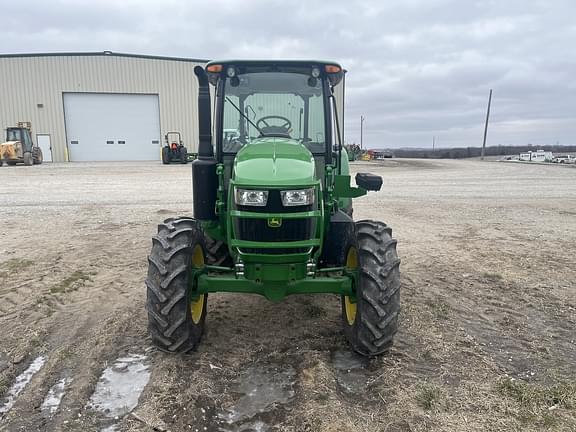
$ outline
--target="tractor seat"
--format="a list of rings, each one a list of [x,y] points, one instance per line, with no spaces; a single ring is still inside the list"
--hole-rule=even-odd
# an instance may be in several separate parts
[[[286,128],[279,126],[268,126],[261,128],[262,134],[262,136],[269,136],[285,138],[291,138],[291,136]]]

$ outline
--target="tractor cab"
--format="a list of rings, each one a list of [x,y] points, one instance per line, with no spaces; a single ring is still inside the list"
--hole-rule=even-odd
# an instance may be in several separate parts
[[[257,68],[228,66],[230,78],[227,74],[223,88],[224,96],[222,100],[222,152],[226,154],[236,154],[243,146],[253,143],[259,143],[268,138],[278,138],[290,140],[295,144],[302,144],[312,153],[323,155],[325,151],[326,138],[323,90],[322,81],[309,75],[304,67],[300,72],[262,71]],[[226,134],[230,129],[237,130],[237,134]]]
[[[326,157],[331,161],[332,141],[336,141],[335,125],[332,115],[337,112],[332,90],[343,80],[344,73],[340,66],[334,64],[286,61],[280,62],[236,61],[210,63],[206,69],[209,81],[216,89],[215,157],[225,163],[231,175],[231,163],[243,148],[250,145],[259,145],[274,142],[281,148],[291,145],[301,149],[302,154],[310,154],[314,159],[322,162],[316,174],[321,173]],[[326,70],[327,65],[331,71],[330,80],[322,79],[328,76]]]
[[[30,129],[23,127],[8,127],[6,130],[6,142],[11,141],[20,142],[24,151],[32,151],[33,143],[30,134]]]

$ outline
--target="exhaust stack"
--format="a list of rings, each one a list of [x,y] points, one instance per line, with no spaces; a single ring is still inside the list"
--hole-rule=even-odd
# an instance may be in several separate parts
[[[195,66],[194,72],[198,80],[198,123],[199,127],[198,158],[192,164],[193,202],[194,217],[198,220],[203,221],[209,221],[217,219],[215,208],[217,196],[218,180],[216,172],[217,161],[214,157],[214,152],[212,144],[211,105],[210,94],[207,76],[204,68],[200,66]]]
[[[212,145],[211,109],[211,100],[208,79],[203,67],[199,66],[195,66],[194,72],[198,80],[199,87],[198,90],[198,112],[199,134],[199,138],[198,155],[200,159],[211,158],[215,157]]]

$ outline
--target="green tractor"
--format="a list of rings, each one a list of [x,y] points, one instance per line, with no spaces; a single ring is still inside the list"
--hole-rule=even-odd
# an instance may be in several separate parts
[[[352,199],[381,189],[382,177],[360,173],[355,176],[356,186],[351,186],[348,157],[343,147],[340,121],[343,109],[343,68],[334,62],[310,61],[254,61],[214,61],[194,69],[199,83],[198,105],[199,131],[198,158],[192,164],[193,202],[194,217],[169,218],[160,224],[153,243],[146,282],[149,328],[154,344],[163,351],[186,352],[197,347],[204,333],[208,294],[219,292],[256,293],[276,303],[291,294],[331,293],[341,297],[343,331],[352,348],[361,355],[372,356],[388,351],[397,330],[400,307],[399,259],[390,227],[379,221],[352,219]],[[209,85],[214,86],[215,106],[213,114]]]

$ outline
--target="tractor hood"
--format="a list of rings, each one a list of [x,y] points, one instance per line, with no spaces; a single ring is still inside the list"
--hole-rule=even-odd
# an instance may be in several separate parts
[[[234,177],[236,184],[246,186],[289,186],[312,185],[315,180],[315,166],[312,154],[304,145],[292,139],[267,137],[255,141],[242,148],[236,156],[234,168]]]

